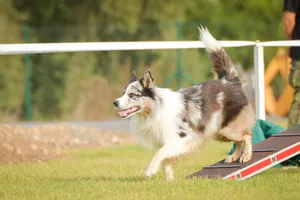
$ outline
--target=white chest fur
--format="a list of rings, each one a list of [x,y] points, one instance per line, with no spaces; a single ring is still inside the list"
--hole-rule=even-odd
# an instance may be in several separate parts
[[[130,125],[130,129],[133,136],[142,144],[147,147],[151,149],[157,149],[163,146],[163,128],[161,123],[157,123],[157,121],[152,119],[153,120],[145,119],[141,119],[137,117],[133,117],[131,120]]]
[[[131,132],[136,139],[145,146],[152,149],[157,149],[163,146],[166,142],[170,142],[178,139],[178,125],[176,122],[178,119],[179,115],[184,108],[182,102],[181,98],[179,93],[170,91],[171,90],[158,88],[156,90],[156,94],[161,98],[161,102],[153,104],[151,116],[145,118],[137,116],[132,116],[130,123],[130,128]]]

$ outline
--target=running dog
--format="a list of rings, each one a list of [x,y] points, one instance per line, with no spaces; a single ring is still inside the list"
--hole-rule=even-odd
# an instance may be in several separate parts
[[[191,87],[173,91],[169,89],[160,88],[155,85],[154,79],[149,69],[145,71],[143,77],[139,79],[133,71],[129,83],[125,88],[122,96],[114,101],[113,105],[117,108],[122,110],[118,113],[123,119],[130,118],[130,128],[133,135],[140,142],[149,148],[157,150],[148,167],[145,173],[145,177],[151,177],[157,173],[162,163],[164,167],[164,172],[167,180],[174,180],[174,175],[172,167],[176,159],[191,152],[201,145],[206,140],[211,138],[220,141],[233,141],[236,145],[235,151],[225,159],[225,162],[230,163],[238,160],[242,163],[250,160],[252,156],[252,146],[251,141],[252,135],[251,130],[255,122],[255,115],[249,102],[243,91],[240,79],[235,67],[223,48],[210,33],[206,28],[201,27],[199,30],[201,39],[205,45],[218,79],[207,81]]]

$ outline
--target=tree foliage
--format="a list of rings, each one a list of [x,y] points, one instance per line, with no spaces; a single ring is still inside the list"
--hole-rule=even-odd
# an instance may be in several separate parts
[[[274,40],[283,39],[283,29],[281,21],[282,2],[263,0],[258,1],[248,0],[243,1],[235,0],[189,0],[185,1],[173,0],[131,0],[127,1],[113,0],[54,0],[48,1],[26,0],[6,0],[0,2],[0,25],[5,32],[0,32],[1,43],[24,42],[23,31],[24,23],[30,27],[30,40],[25,42],[83,42],[106,41],[135,41],[176,40],[176,23],[181,22],[180,30],[183,34],[182,39],[197,40],[197,25],[205,25],[220,40]],[[139,70],[140,66],[150,66],[156,63],[166,65],[161,70],[162,74],[166,75],[167,71],[175,69],[176,61],[176,52],[170,50],[165,52],[155,51],[87,52],[75,53],[43,54],[31,55],[32,82],[32,103],[34,110],[34,119],[52,119],[72,116],[77,100],[80,96],[78,89],[81,83],[97,75],[103,77],[114,84],[121,81],[119,73],[126,71],[124,67],[129,65],[129,70]],[[23,56],[2,56],[0,72],[0,93],[3,98],[0,104],[1,110],[20,110],[24,103],[24,79]],[[204,51],[197,54],[190,52],[184,52],[184,66],[188,65],[187,71],[192,74],[194,78],[204,77],[208,76],[209,67],[204,59]],[[234,60],[240,62],[246,68],[253,67],[253,48],[227,49]],[[271,50],[266,51],[267,60],[275,52]],[[22,117],[22,109],[17,112]]]
[[[194,1],[191,5],[190,3],[186,11],[186,17],[190,20],[208,27],[215,37],[221,40],[244,40],[253,41],[258,40],[263,41],[280,40],[284,40],[282,21],[282,10],[283,2],[279,1],[259,0],[261,1],[246,0],[242,1],[236,0],[211,0],[209,1]],[[248,68],[253,66],[253,47],[249,48],[237,48],[229,50],[234,60],[237,60],[242,63],[244,67]],[[267,49],[266,54],[266,60],[269,60],[274,54],[274,50]]]
[[[12,120],[18,118],[22,113],[22,107],[24,100],[24,78],[22,64],[23,66],[23,57],[18,55],[12,56],[1,56],[0,59],[0,113],[5,120]],[[22,30],[22,25],[20,25],[16,19],[18,17],[17,13],[7,0],[0,3],[0,25],[1,29],[0,34],[0,43],[8,43],[23,42],[21,28]]]
[[[24,14],[23,23],[27,23],[31,28],[31,37],[33,42],[59,42],[82,41],[123,41],[158,40],[161,38],[162,30],[159,26],[159,22],[173,18],[176,12],[171,10],[162,14],[164,9],[169,1],[132,0],[128,2],[113,0],[106,1],[92,0],[87,1],[73,0],[54,0],[45,2],[32,0],[13,0],[14,5],[18,11]],[[32,70],[34,74],[32,78],[33,89],[33,103],[38,112],[42,112],[44,116],[59,115],[61,111],[59,102],[63,102],[67,74],[69,69],[66,63],[74,54],[54,54],[52,55],[36,55],[32,56]],[[139,62],[143,61],[149,64],[158,57],[157,53],[152,52],[134,51],[125,51],[119,53],[118,59],[120,65],[129,62],[132,70],[136,68]],[[110,52],[94,52],[95,62],[93,69],[93,73],[97,73],[106,76],[110,76],[113,74],[111,65],[112,59]],[[172,7],[177,4],[171,4]]]

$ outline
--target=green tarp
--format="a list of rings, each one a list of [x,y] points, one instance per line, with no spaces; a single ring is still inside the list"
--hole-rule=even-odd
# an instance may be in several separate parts
[[[285,130],[285,129],[271,122],[264,120],[257,120],[255,126],[252,130],[252,144],[254,145],[270,137],[271,135],[280,133],[281,132]],[[300,155],[298,155],[282,163],[275,166],[275,167],[290,166],[299,166],[300,164]],[[235,144],[234,143],[229,153],[231,155],[235,148]]]

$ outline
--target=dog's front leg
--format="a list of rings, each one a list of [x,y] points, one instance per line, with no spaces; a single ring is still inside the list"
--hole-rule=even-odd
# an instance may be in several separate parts
[[[175,153],[171,151],[173,149],[168,146],[163,146],[156,152],[149,165],[145,173],[146,178],[147,177],[151,177],[157,173],[159,169],[161,164],[167,159],[171,159],[171,158],[176,155],[172,155]],[[170,168],[170,166],[169,166],[166,168]]]
[[[175,148],[174,149],[174,144],[172,145],[166,145],[162,147],[156,152],[149,165],[145,173],[146,178],[147,177],[151,177],[157,173],[162,163],[165,165],[165,169],[164,169],[166,177],[166,178],[171,180],[174,179],[173,173],[172,166],[174,159],[178,157],[183,154],[187,153],[189,149],[184,146],[183,144],[177,143]]]
[[[163,159],[164,159],[165,155],[165,150],[163,150],[167,147],[163,147],[159,149],[155,154],[147,168],[146,173],[145,171],[145,176],[147,177],[151,177],[157,173],[159,169]]]
[[[158,158],[154,156],[154,157],[149,165],[145,174],[146,177],[151,177],[157,173],[159,169],[161,163],[163,163],[164,167],[164,173],[167,180],[170,181],[174,180],[174,173],[172,168],[173,162],[173,160],[171,159],[165,159],[163,162],[161,158],[161,161],[156,160],[154,160]]]
[[[162,163],[165,164],[165,170],[166,178],[171,180],[174,179],[173,171],[172,169],[172,165],[175,159],[190,152],[197,146],[200,144],[198,141],[196,143],[192,137],[191,140],[183,142],[181,139],[180,142],[178,142],[169,144],[162,147],[156,152],[149,165],[145,173],[146,178],[147,177],[151,177],[157,173]]]
[[[174,173],[172,168],[173,162],[172,160],[165,160],[164,165],[164,170],[165,176],[168,181],[170,181],[174,180]]]

